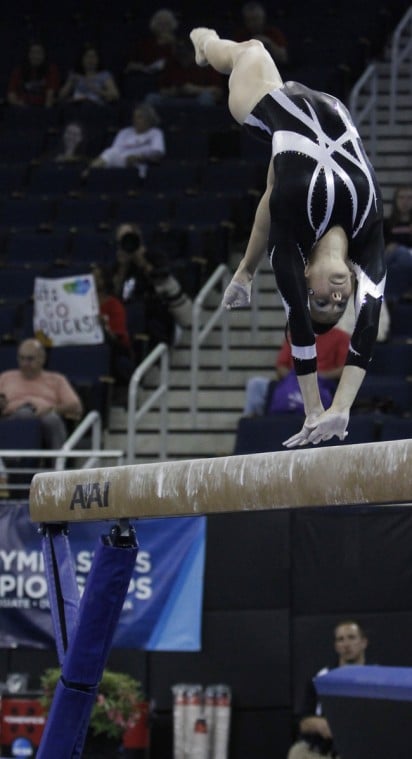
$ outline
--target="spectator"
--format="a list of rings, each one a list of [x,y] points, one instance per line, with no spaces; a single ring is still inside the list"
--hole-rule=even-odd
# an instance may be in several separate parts
[[[159,9],[152,16],[149,22],[149,27],[150,33],[139,41],[128,62],[125,69],[125,73],[137,73],[154,74],[164,69],[168,61],[174,54],[178,37],[177,39],[176,31],[179,25],[176,15],[170,9]]]
[[[389,300],[396,301],[412,290],[412,185],[402,185],[397,187],[394,193],[390,215],[385,221],[384,226],[387,272],[386,295]]]
[[[91,164],[91,168],[115,168],[136,167],[140,178],[145,179],[150,164],[158,162],[165,156],[165,144],[163,131],[159,127],[159,118],[156,112],[149,104],[137,104],[133,110],[132,125],[119,131],[110,147],[103,151]]]
[[[386,252],[389,253],[397,246],[403,246],[412,249],[412,185],[399,185],[394,192],[391,210],[389,217],[384,220],[384,231],[386,247]]]
[[[199,68],[196,64],[193,48],[190,44],[182,41],[176,45],[175,53],[159,76],[158,83],[159,91],[151,93],[146,96],[146,102],[156,106],[172,104],[182,106],[192,103],[196,105],[209,106],[218,103],[222,98],[224,91],[223,77],[210,67]]]
[[[126,304],[138,301],[143,302],[146,329],[149,336],[149,349],[161,342],[172,345],[176,338],[177,326],[186,327],[191,323],[191,302],[172,273],[167,255],[161,250],[149,250],[144,242],[141,230],[136,224],[121,224],[116,231],[116,240],[117,244],[116,261],[112,273],[115,294]]]
[[[133,368],[132,354],[130,337],[128,332],[126,311],[124,305],[120,299],[113,295],[112,291],[113,287],[112,279],[109,272],[102,267],[97,266],[93,268],[93,272],[100,309],[101,323],[104,330],[105,338],[111,349],[112,374],[119,383],[124,384],[129,381]]]
[[[87,151],[87,142],[84,127],[78,122],[69,122],[64,128],[57,150],[54,160],[60,163],[69,163],[80,162],[86,159]]]
[[[338,755],[333,742],[333,737],[328,722],[322,714],[322,707],[317,697],[316,691],[311,678],[307,685],[304,704],[299,719],[299,737],[297,742],[290,748],[287,759],[316,759],[320,756],[337,759]],[[365,654],[368,644],[367,638],[360,624],[353,620],[343,620],[336,625],[334,632],[334,649],[338,659],[332,665],[324,668],[318,672],[318,676],[327,673],[330,669],[338,667],[365,664]]]
[[[267,23],[267,15],[264,7],[261,3],[253,1],[247,2],[243,5],[241,10],[243,25],[235,34],[236,41],[245,41],[252,38],[260,40],[264,45],[276,63],[283,64],[288,64],[288,56],[287,41],[285,36],[278,28]]]
[[[64,417],[78,420],[82,414],[82,402],[66,378],[61,374],[44,370],[46,355],[45,349],[38,340],[30,338],[25,340],[19,345],[17,355],[19,368],[0,373],[0,411],[3,417],[24,417],[33,416],[39,418],[42,426],[45,447],[53,450],[61,448],[67,437],[67,432]]]
[[[99,105],[107,104],[115,101],[119,99],[119,92],[113,76],[111,72],[101,68],[98,51],[93,45],[86,45],[80,59],[74,70],[70,72],[66,81],[59,94],[60,100],[70,100],[74,102],[90,102]]]
[[[247,416],[261,415],[266,411],[290,411],[303,412],[303,403],[293,366],[292,352],[289,340],[285,339],[276,359],[276,365],[277,381],[272,381],[268,378],[258,376],[250,378],[247,382],[245,404],[243,414]],[[318,375],[321,387],[321,393],[333,395],[336,385],[344,366],[349,345],[349,336],[342,330],[335,327],[328,332],[316,337],[316,344],[318,359]]]
[[[54,104],[60,85],[60,75],[56,65],[49,62],[44,45],[38,41],[34,41],[29,44],[23,62],[12,71],[8,86],[7,97],[8,104],[14,106],[42,106],[49,107]]]

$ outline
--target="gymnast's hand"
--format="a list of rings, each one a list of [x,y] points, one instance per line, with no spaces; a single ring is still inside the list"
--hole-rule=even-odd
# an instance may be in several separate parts
[[[344,440],[347,435],[347,427],[349,420],[349,410],[339,411],[335,411],[332,407],[317,416],[309,415],[306,419],[301,431],[282,443],[285,447],[290,448],[301,446],[311,443],[315,445],[322,441],[327,441],[336,435],[340,440]]]
[[[248,276],[236,273],[227,287],[223,296],[222,303],[223,306],[227,311],[235,308],[250,307],[251,297],[252,279]]]

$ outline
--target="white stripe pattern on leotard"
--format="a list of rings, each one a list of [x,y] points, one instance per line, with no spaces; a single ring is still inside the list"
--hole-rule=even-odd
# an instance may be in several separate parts
[[[274,155],[284,152],[301,153],[314,159],[316,164],[309,187],[307,203],[307,210],[309,222],[318,240],[327,228],[333,209],[335,197],[334,173],[340,178],[347,188],[352,202],[352,223],[354,227],[358,211],[358,195],[353,181],[336,159],[341,156],[358,168],[367,178],[369,189],[368,198],[356,228],[353,229],[352,236],[355,237],[364,224],[373,202],[377,203],[375,188],[369,168],[360,146],[358,132],[339,102],[335,100],[336,110],[342,122],[343,132],[336,140],[332,139],[325,133],[311,104],[305,99],[309,113],[306,113],[298,106],[281,90],[275,90],[268,94],[284,109],[313,132],[316,138],[316,142],[296,132],[287,130],[279,130],[274,132],[272,140],[272,151]],[[313,197],[317,180],[322,170],[324,173],[327,199],[324,217],[316,228],[312,214]],[[250,114],[245,121],[251,126],[270,131],[261,120]],[[350,141],[355,156],[343,146]]]

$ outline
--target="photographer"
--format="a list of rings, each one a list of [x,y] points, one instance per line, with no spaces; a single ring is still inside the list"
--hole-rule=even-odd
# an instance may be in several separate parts
[[[161,341],[173,346],[180,328],[191,327],[191,302],[172,272],[167,255],[161,250],[149,250],[144,243],[141,230],[136,224],[121,224],[116,231],[116,263],[112,271],[115,294],[126,304],[141,302],[144,308],[144,320],[149,339],[149,350]]]

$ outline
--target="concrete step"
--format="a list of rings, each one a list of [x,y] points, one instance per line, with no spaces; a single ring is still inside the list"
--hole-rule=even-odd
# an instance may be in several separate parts
[[[410,155],[410,138],[404,136],[396,138],[389,137],[385,135],[380,137],[378,143],[378,154],[405,154]],[[371,144],[370,137],[370,133],[367,135],[362,135],[362,139],[366,150],[369,151]],[[412,110],[411,112],[411,120],[412,118]]]
[[[210,457],[230,455],[233,451],[235,439],[235,430],[229,430],[218,431],[199,428],[195,431],[191,431],[176,429],[169,429],[167,444],[168,459],[180,458],[191,459],[201,457]],[[151,432],[136,434],[136,459],[154,460],[158,457],[159,445],[159,436]],[[125,433],[110,433],[110,445],[118,449],[126,450],[127,439]]]
[[[200,409],[209,411],[215,409],[225,410],[242,408],[244,400],[244,384],[238,386],[228,387],[225,385],[220,385],[213,387],[208,387],[199,389],[198,394],[198,403]],[[187,385],[186,387],[172,387],[168,393],[168,407],[170,412],[186,409],[187,411],[189,404],[189,389]],[[115,419],[126,414],[126,409],[122,406],[113,406],[111,410],[111,418]],[[149,394],[149,391],[143,391],[141,395],[142,404]],[[269,372],[266,376],[270,377],[272,376]]]
[[[407,138],[410,131],[409,125],[405,123],[396,123],[393,125],[389,125],[389,106],[384,104],[378,103],[377,112],[377,118],[376,131],[379,141],[381,137],[390,140],[396,140],[404,138]],[[369,126],[366,130],[364,125],[361,125],[360,130],[363,139],[366,140],[370,137],[370,133]],[[379,144],[378,146],[378,151],[381,152]]]
[[[242,407],[234,408],[227,410],[219,408],[218,404],[219,398],[209,398],[210,406],[208,410],[200,410],[197,415],[197,426],[203,429],[205,428],[219,430],[221,429],[226,430],[235,429],[239,418],[242,412]],[[193,431],[193,423],[187,404],[177,409],[169,410],[168,417],[168,429],[172,430]],[[110,434],[119,433],[125,433],[127,429],[127,413],[120,409],[111,415],[110,426]],[[141,422],[137,429],[137,435],[145,433],[159,430],[159,413],[155,411],[147,414]]]
[[[230,369],[240,366],[248,366],[253,367],[274,363],[275,346],[260,346],[251,343],[242,347],[231,347],[228,354]],[[221,363],[221,359],[220,350],[214,346],[206,346],[201,349],[200,356],[200,365],[204,367],[214,367],[219,370]],[[174,351],[172,359],[172,369],[178,369],[182,367],[189,367],[191,360],[191,354],[189,350],[185,348],[179,348]],[[284,336],[281,330],[280,335]]]
[[[406,184],[411,175],[411,169],[412,163],[408,162],[402,167],[387,167],[378,171],[377,172],[381,185],[387,187],[395,185],[399,183],[404,183]]]
[[[230,349],[235,348],[249,347],[255,345],[261,346],[277,344],[283,339],[285,318],[284,312],[280,313],[274,310],[272,323],[266,330],[260,329],[257,335],[252,334],[251,329],[241,329],[233,324],[229,334],[229,345]],[[208,336],[206,340],[205,345],[210,348],[219,348],[221,344],[221,335],[220,330],[214,329]],[[173,365],[173,357],[177,351],[190,349],[190,341],[186,340],[173,349],[171,362]]]
[[[220,368],[200,368],[198,376],[200,389],[228,387],[226,388],[240,388],[245,386],[245,383],[249,377],[259,373],[269,376],[273,373],[274,362],[273,357],[269,364],[252,367],[248,364],[243,367],[232,368],[225,377]],[[189,374],[187,368],[174,371],[171,383],[171,389],[185,389],[189,394]],[[157,380],[154,376],[150,387],[157,387]]]
[[[385,170],[394,170],[396,169],[412,171],[412,154],[378,154],[374,162],[375,170],[379,173]]]

